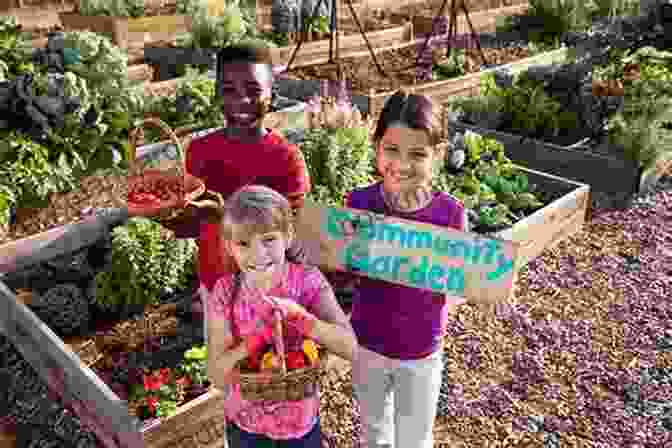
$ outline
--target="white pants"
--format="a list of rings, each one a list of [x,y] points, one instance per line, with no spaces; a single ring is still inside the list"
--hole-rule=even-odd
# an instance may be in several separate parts
[[[443,348],[426,358],[415,360],[399,360],[388,358],[359,346],[359,351],[353,363],[353,386],[360,409],[364,443],[366,448],[433,448],[433,429],[442,378],[443,361],[442,356]]]

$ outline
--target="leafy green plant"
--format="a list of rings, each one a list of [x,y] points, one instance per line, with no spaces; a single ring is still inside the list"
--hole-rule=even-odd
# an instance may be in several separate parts
[[[182,15],[187,15],[192,16],[199,11],[205,8],[205,4],[204,0],[176,0],[176,10],[177,14]]]
[[[0,142],[0,174],[7,198],[13,198],[15,202],[27,206],[39,206],[45,204],[50,194],[70,190],[76,185],[76,180],[73,174],[73,169],[65,152],[55,155],[46,147],[35,142],[23,135],[13,132],[3,133]]]
[[[190,378],[193,384],[202,385],[206,384],[209,381],[207,373],[207,361],[208,357],[207,350],[207,346],[203,345],[204,346],[196,346],[185,352],[183,361],[176,367],[176,374],[179,376],[185,376]]]
[[[21,73],[34,73],[35,67],[31,61],[32,47],[29,41],[16,22],[16,18],[12,16],[0,16],[0,80],[5,80],[10,79]]]
[[[246,19],[241,8],[237,2],[231,2],[225,6],[221,14],[216,16],[210,15],[207,9],[200,9],[194,13],[192,23],[192,28],[190,32],[181,34],[177,39],[179,46],[191,48],[221,48],[235,43],[239,41],[248,34],[248,30],[251,26]]]
[[[591,0],[588,4],[588,9],[592,18],[605,17],[634,16],[639,16],[639,0]]]
[[[343,201],[346,193],[356,188],[360,188],[373,183],[373,149],[369,141],[368,128],[348,128],[326,129],[323,128],[306,129],[305,139],[301,146],[301,150],[304,156],[313,185],[310,198],[319,203],[336,206],[344,206]]]
[[[486,112],[502,114],[506,119],[502,126],[516,131],[531,137],[546,137],[559,135],[562,130],[571,130],[577,128],[578,118],[575,113],[564,110],[559,102],[545,93],[543,83],[530,79],[524,74],[519,76],[510,87],[501,87],[497,85],[495,73],[488,73],[481,77],[480,93],[478,97],[459,98],[450,102],[451,109],[477,117],[484,116]]]
[[[529,0],[528,16],[532,16],[540,20],[543,24],[543,31],[533,31],[530,37],[535,41],[539,41],[551,43],[561,35],[569,31],[585,28],[589,22],[589,13],[583,0]]]
[[[450,79],[456,77],[463,76],[465,72],[466,55],[464,49],[453,49],[450,56],[447,61],[440,64],[437,63],[433,64],[432,70],[433,74],[433,78],[438,80],[445,79]]]
[[[196,76],[192,71],[186,78],[178,84],[175,95],[148,98],[145,109],[146,114],[156,115],[172,128],[197,124],[203,127],[218,127],[225,123],[221,105],[215,98],[215,81],[201,76]],[[177,103],[177,97],[189,97],[189,107],[187,112],[178,110]],[[145,134],[150,141],[154,141],[158,136],[157,132],[150,129]]]
[[[304,20],[307,32],[328,33],[329,31],[329,18],[325,16],[316,16],[314,17],[306,17]]]
[[[79,0],[78,9],[80,14],[86,16],[101,16],[124,17],[133,17],[135,18],[143,16],[145,11],[144,6],[144,0]]]
[[[99,273],[96,278],[96,299],[106,304],[142,304],[155,303],[165,288],[179,289],[185,287],[189,274],[193,272],[193,256],[195,248],[193,241],[170,238],[163,233],[160,224],[141,218],[133,218],[124,226],[117,227],[112,233],[112,267],[106,271]]]
[[[503,144],[494,139],[487,138],[468,130],[466,133],[455,136],[449,145],[451,151],[460,150],[465,151],[465,164],[456,172],[446,165],[435,182],[435,187],[447,192],[462,200],[466,207],[474,211],[476,221],[472,223],[477,231],[486,231],[497,230],[511,225],[520,219],[521,212],[534,210],[544,205],[532,191],[526,175],[517,170],[512,162],[505,156]]]

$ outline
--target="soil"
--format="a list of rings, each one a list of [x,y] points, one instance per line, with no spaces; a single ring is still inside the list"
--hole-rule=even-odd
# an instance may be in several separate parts
[[[49,206],[42,209],[30,210],[25,213],[17,213],[17,220],[15,224],[7,235],[0,234],[0,245],[12,241],[27,237],[59,226],[81,220],[81,212],[88,207],[100,208],[115,207],[124,207],[127,190],[126,176],[97,175],[84,178],[79,183],[80,189],[71,192],[55,194],[50,197]]]
[[[350,81],[352,93],[362,95],[369,95],[372,88],[375,94],[395,90],[403,86],[415,84],[416,76],[415,62],[418,51],[415,44],[378,52],[375,57],[389,77],[382,76],[378,71],[370,55],[364,57],[348,58],[343,58],[340,63],[344,78]],[[488,64],[505,64],[529,57],[527,48],[483,48],[484,54]],[[309,66],[290,70],[288,77],[292,79],[337,79],[337,71],[335,66],[330,64]],[[479,72],[483,62],[478,51],[474,49],[465,49],[465,70],[467,74]],[[445,51],[435,52],[435,61],[439,63],[445,62]]]

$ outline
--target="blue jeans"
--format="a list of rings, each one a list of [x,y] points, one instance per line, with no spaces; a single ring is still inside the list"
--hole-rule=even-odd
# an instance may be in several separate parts
[[[230,421],[227,424],[227,437],[229,448],[322,448],[322,438],[319,418],[312,430],[300,439],[278,440],[274,440],[260,434],[250,433],[243,430]]]

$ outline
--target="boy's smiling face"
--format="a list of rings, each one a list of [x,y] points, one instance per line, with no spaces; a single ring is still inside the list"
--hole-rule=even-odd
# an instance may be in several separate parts
[[[263,116],[263,106],[265,102],[270,101],[272,84],[273,80],[270,65],[258,63],[253,64],[243,62],[239,63],[225,63],[221,75],[221,83],[218,87],[223,104],[223,110],[227,123],[227,127],[242,129],[252,128],[261,126],[261,120]]]

